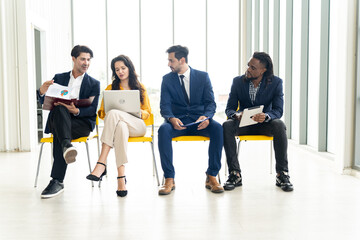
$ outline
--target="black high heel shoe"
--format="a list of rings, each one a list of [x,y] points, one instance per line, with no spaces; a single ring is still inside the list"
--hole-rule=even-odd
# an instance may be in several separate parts
[[[127,195],[128,191],[126,190],[117,190],[116,192],[119,197],[125,197]],[[126,176],[119,176],[121,177],[117,177],[117,179],[125,178],[125,185],[127,183]]]
[[[97,164],[101,164],[101,165],[105,166],[105,170],[104,171],[100,176],[100,177],[95,176],[97,175],[90,174],[86,177],[88,180],[95,181],[102,181],[102,177],[106,175],[107,173],[106,164],[99,162],[97,162]]]

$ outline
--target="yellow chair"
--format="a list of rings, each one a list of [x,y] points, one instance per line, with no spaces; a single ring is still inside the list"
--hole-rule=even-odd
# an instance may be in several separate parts
[[[99,133],[98,128],[98,115],[96,118],[96,127],[95,125],[96,132],[93,131],[90,135],[86,137],[82,137],[75,139],[74,139],[70,142],[76,142],[81,143],[81,142],[85,143],[87,152],[89,170],[91,174],[90,154],[89,153],[88,141],[89,141],[96,138],[97,139],[98,157],[100,154]],[[51,143],[52,146],[53,140],[53,136],[50,137],[47,137],[43,138],[40,140],[41,144],[38,162],[36,175],[34,187],[37,187],[37,183],[40,167],[42,153],[43,147],[45,143]],[[93,186],[94,186],[93,181],[91,181],[92,185]]]
[[[240,145],[241,141],[270,141],[270,174],[272,174],[272,161],[273,149],[272,145],[273,141],[273,137],[272,136],[260,135],[241,135],[243,136],[238,136],[235,138],[239,139],[238,143],[237,152],[237,159],[239,154],[240,149]]]
[[[151,148],[153,157],[153,175],[157,174],[156,175],[157,181],[158,183],[158,187],[160,184],[158,174],[154,150],[154,117],[152,113],[148,119],[144,121],[146,125],[147,126],[151,126],[151,134],[150,136],[136,137],[129,137],[128,142],[148,142],[151,144]]]
[[[201,136],[180,136],[178,137],[172,138],[172,141],[178,142],[185,141],[209,141],[210,139],[209,137]],[[221,182],[220,177],[218,174],[218,178],[220,184]],[[164,181],[165,179],[163,175],[163,177],[163,183],[164,185]]]

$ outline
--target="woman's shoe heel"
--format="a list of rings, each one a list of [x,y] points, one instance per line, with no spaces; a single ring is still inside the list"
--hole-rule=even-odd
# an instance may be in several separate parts
[[[119,197],[125,197],[127,195],[128,191],[126,190],[117,190],[116,192]],[[125,178],[125,185],[127,183],[126,176],[119,176],[121,177],[117,177],[117,179]]]
[[[104,176],[108,173],[107,172],[106,164],[99,162],[97,162],[97,164],[101,164],[101,165],[105,166],[105,170],[103,172],[100,176],[100,177],[95,176],[97,175],[90,174],[86,177],[88,180],[95,181],[99,181],[99,187],[101,186],[101,182],[103,177]]]

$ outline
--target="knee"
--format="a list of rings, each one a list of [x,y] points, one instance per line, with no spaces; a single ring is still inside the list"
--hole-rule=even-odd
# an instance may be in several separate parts
[[[172,130],[172,125],[169,123],[164,123],[159,127],[158,132],[158,136],[161,137],[168,135]]]
[[[234,120],[230,119],[226,121],[222,124],[222,126],[224,133],[229,133],[234,132]]]
[[[286,131],[286,126],[283,121],[279,119],[274,119],[276,120],[272,120],[271,123],[271,124],[273,128],[274,132],[279,132]]]

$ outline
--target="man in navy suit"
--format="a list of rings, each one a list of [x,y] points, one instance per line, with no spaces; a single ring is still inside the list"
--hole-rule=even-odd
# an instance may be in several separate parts
[[[232,190],[236,187],[242,185],[242,180],[240,167],[236,152],[236,143],[235,136],[246,135],[264,135],[273,136],[274,140],[274,147],[276,162],[276,186],[280,187],[283,191],[292,191],[293,189],[288,172],[287,145],[286,126],[280,119],[283,113],[283,84],[281,79],[273,75],[273,64],[269,54],[262,52],[255,52],[248,63],[248,68],[245,74],[234,78],[226,108],[227,121],[223,123],[224,135],[224,145],[229,171],[229,177],[227,181],[224,185],[224,190]],[[260,105],[264,105],[263,112],[255,115],[252,118],[257,124],[239,128],[239,123],[244,109]]]
[[[68,164],[72,163],[76,160],[77,152],[75,147],[71,144],[71,140],[81,137],[88,136],[90,132],[94,129],[96,121],[96,113],[99,95],[100,95],[100,82],[89,76],[86,72],[88,69],[93,53],[91,49],[85,46],[77,45],[72,49],[71,54],[73,62],[73,67],[72,71],[54,75],[53,79],[44,83],[37,92],[38,98],[43,105],[45,95],[50,85],[56,83],[65,86],[71,87],[71,98],[82,99],[92,98],[93,100],[90,106],[86,107],[76,107],[72,102],[70,105],[59,102],[54,104],[55,106],[50,112],[47,121],[45,133],[53,133],[53,154],[54,160],[51,173],[52,179],[41,195],[42,198],[51,198],[63,192],[64,186],[63,182]]]
[[[167,51],[168,55],[168,62],[171,72],[165,75],[162,82],[161,89],[160,111],[165,120],[158,130],[158,144],[160,155],[162,168],[164,172],[165,183],[159,190],[159,195],[166,195],[176,188],[174,180],[175,174],[173,163],[172,138],[185,135],[197,135],[210,137],[208,170],[206,172],[206,180],[205,187],[216,193],[220,193],[224,191],[221,185],[217,182],[216,177],[221,167],[221,155],[223,144],[223,134],[221,125],[211,118],[214,116],[216,108],[212,86],[208,74],[204,72],[196,70],[187,65],[188,48],[178,45],[170,47]],[[184,125],[199,121],[203,122],[189,126]]]

